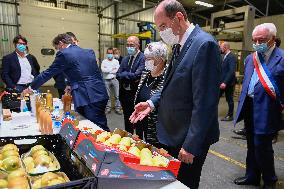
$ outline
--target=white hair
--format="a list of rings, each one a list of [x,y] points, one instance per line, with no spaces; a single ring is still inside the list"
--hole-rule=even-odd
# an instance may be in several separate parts
[[[157,58],[159,57],[165,60],[167,59],[168,54],[167,45],[164,43],[160,41],[161,42],[152,42],[148,44],[144,51],[144,54],[146,58]]]
[[[254,33],[260,29],[265,29],[269,31],[269,33],[270,37],[275,36],[276,36],[277,32],[276,26],[272,23],[262,23],[264,24],[257,25],[254,29],[252,33],[253,36],[254,34]]]

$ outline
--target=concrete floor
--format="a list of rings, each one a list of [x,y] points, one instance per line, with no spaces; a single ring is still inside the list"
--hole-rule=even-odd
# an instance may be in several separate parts
[[[211,146],[210,150],[207,157],[202,173],[200,185],[200,189],[244,189],[255,189],[258,187],[246,186],[238,186],[233,183],[234,178],[242,176],[245,174],[246,143],[246,140],[240,138],[232,132],[233,128],[233,122],[223,122],[219,121],[221,134],[219,142]],[[284,133],[283,131],[279,133],[279,137],[278,142],[274,144],[275,160],[275,166],[279,181],[277,184],[277,189],[284,189]],[[111,129],[118,128],[124,128],[123,117],[122,115],[118,115],[112,112],[112,113],[108,115],[108,124]],[[219,106],[219,120],[226,115],[227,105],[224,98],[221,98]],[[242,122],[236,126],[237,129],[243,127],[243,122]]]

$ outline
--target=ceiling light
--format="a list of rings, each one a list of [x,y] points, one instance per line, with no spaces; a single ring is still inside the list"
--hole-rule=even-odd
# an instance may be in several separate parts
[[[202,1],[195,1],[195,4],[207,7],[211,7],[209,8],[213,7],[213,5]]]

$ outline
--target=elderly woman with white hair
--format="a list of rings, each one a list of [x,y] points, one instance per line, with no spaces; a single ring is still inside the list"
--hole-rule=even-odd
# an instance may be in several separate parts
[[[281,111],[283,111],[284,105],[284,51],[275,45],[275,41],[277,30],[273,23],[264,23],[255,27],[252,34],[254,52],[248,56],[245,60],[244,78],[236,116],[236,122],[243,120],[246,131],[247,147],[246,170],[245,176],[234,179],[235,184],[240,185],[260,185],[261,177],[264,184],[263,189],[272,189],[276,188],[276,184],[277,178],[274,165],[274,155],[272,143],[273,138],[280,130],[284,129],[284,122],[281,118]]]
[[[136,104],[140,102],[143,102],[149,99],[153,95],[158,92],[162,89],[165,76],[166,68],[166,63],[168,54],[167,51],[167,46],[162,42],[153,42],[148,44],[144,52],[145,58],[145,69],[142,74],[138,87],[135,98],[134,103]],[[147,118],[140,121],[134,125],[136,129],[136,134],[142,139],[144,138],[147,142],[157,147],[160,147],[160,143],[158,141],[156,136],[156,132],[157,112],[153,111]]]

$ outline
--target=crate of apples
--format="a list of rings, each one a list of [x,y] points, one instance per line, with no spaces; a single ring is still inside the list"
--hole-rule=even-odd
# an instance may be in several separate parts
[[[43,147],[42,145],[37,145],[33,147],[32,147],[30,151],[27,153],[22,155],[22,159],[27,172],[31,175],[35,175],[45,173],[51,171],[57,171],[60,169],[60,165],[58,161],[54,155]]]

